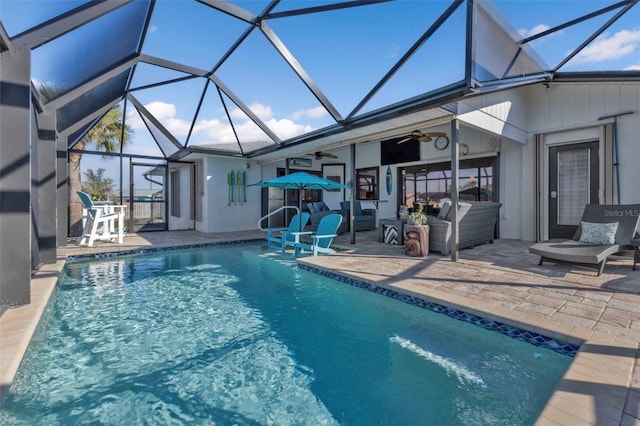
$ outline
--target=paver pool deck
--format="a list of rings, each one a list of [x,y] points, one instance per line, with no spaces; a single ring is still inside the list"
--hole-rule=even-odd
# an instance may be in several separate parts
[[[404,255],[403,247],[379,243],[377,231],[356,233],[356,244],[350,244],[350,234],[339,236],[333,244],[343,250],[336,255],[300,258],[299,262],[394,290],[571,343],[580,344],[581,348],[538,420],[537,425],[640,425],[640,271],[632,271],[629,257],[610,260],[600,278],[593,271],[546,263],[538,267],[538,257],[528,253],[529,242],[503,240],[461,251],[458,263],[434,253],[423,259]],[[4,396],[8,389],[48,300],[67,256],[81,254],[122,251],[264,238],[265,233],[258,231],[207,234],[194,231],[177,231],[127,235],[123,245],[96,243],[92,249],[72,244],[58,249],[59,259],[56,264],[46,265],[32,278],[32,303],[28,306],[8,310],[0,318],[0,396]]]

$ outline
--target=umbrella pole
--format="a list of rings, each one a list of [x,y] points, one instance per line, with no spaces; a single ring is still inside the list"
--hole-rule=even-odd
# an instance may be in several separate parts
[[[299,198],[298,203],[298,213],[301,214],[302,212],[302,189],[299,189],[298,198]],[[300,215],[299,226],[299,231],[302,232],[302,224],[301,217]]]

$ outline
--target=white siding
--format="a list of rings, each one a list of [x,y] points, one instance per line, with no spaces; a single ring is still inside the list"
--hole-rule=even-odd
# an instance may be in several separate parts
[[[633,115],[625,115],[618,118],[618,138],[620,158],[621,201],[625,204],[640,202],[640,106],[640,83],[610,83],[551,83],[549,90],[542,84],[502,93],[498,99],[517,99],[527,104],[518,107],[515,111],[526,112],[526,119],[517,113],[508,117],[510,124],[520,127],[528,133],[529,145],[524,146],[503,140],[501,159],[501,175],[502,189],[500,197],[504,205],[501,216],[501,237],[531,241],[535,240],[535,178],[536,154],[532,143],[534,134],[545,134],[548,140],[558,140],[581,133],[600,134],[602,125],[613,122],[613,118],[598,121],[600,117],[633,110]],[[497,101],[493,96],[474,101],[476,105],[504,117],[504,110],[485,106]],[[604,164],[602,168],[612,168],[613,164]],[[511,184],[520,181],[519,185]]]
[[[196,229],[203,232],[228,232],[257,229],[257,222],[260,216],[260,187],[246,186],[247,202],[242,201],[229,203],[229,187],[227,181],[227,173],[234,171],[246,171],[248,184],[257,183],[261,178],[260,168],[254,162],[250,162],[250,168],[246,168],[247,162],[243,159],[236,159],[213,157],[204,157],[203,162],[205,191],[203,205],[203,222],[196,222]]]

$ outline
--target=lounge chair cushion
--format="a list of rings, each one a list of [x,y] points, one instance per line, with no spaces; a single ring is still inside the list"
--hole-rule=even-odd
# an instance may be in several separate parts
[[[545,258],[556,259],[562,261],[574,263],[597,264],[605,260],[608,256],[612,255],[621,250],[621,248],[618,244],[604,245],[591,244],[583,242],[563,239],[552,239],[544,242],[533,244],[529,249],[530,253],[536,254]]]
[[[581,242],[602,245],[610,245],[615,243],[616,232],[618,227],[618,222],[608,223],[599,223],[585,222],[581,222],[582,231],[579,240]]]

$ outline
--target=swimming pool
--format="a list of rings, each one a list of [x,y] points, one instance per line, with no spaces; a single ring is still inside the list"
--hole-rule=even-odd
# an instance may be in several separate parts
[[[93,423],[116,424],[441,424],[533,424],[553,389],[571,362],[570,357],[385,297],[296,268],[293,262],[254,245],[173,251],[68,264],[47,313],[32,342],[0,413],[1,424],[70,424]]]

